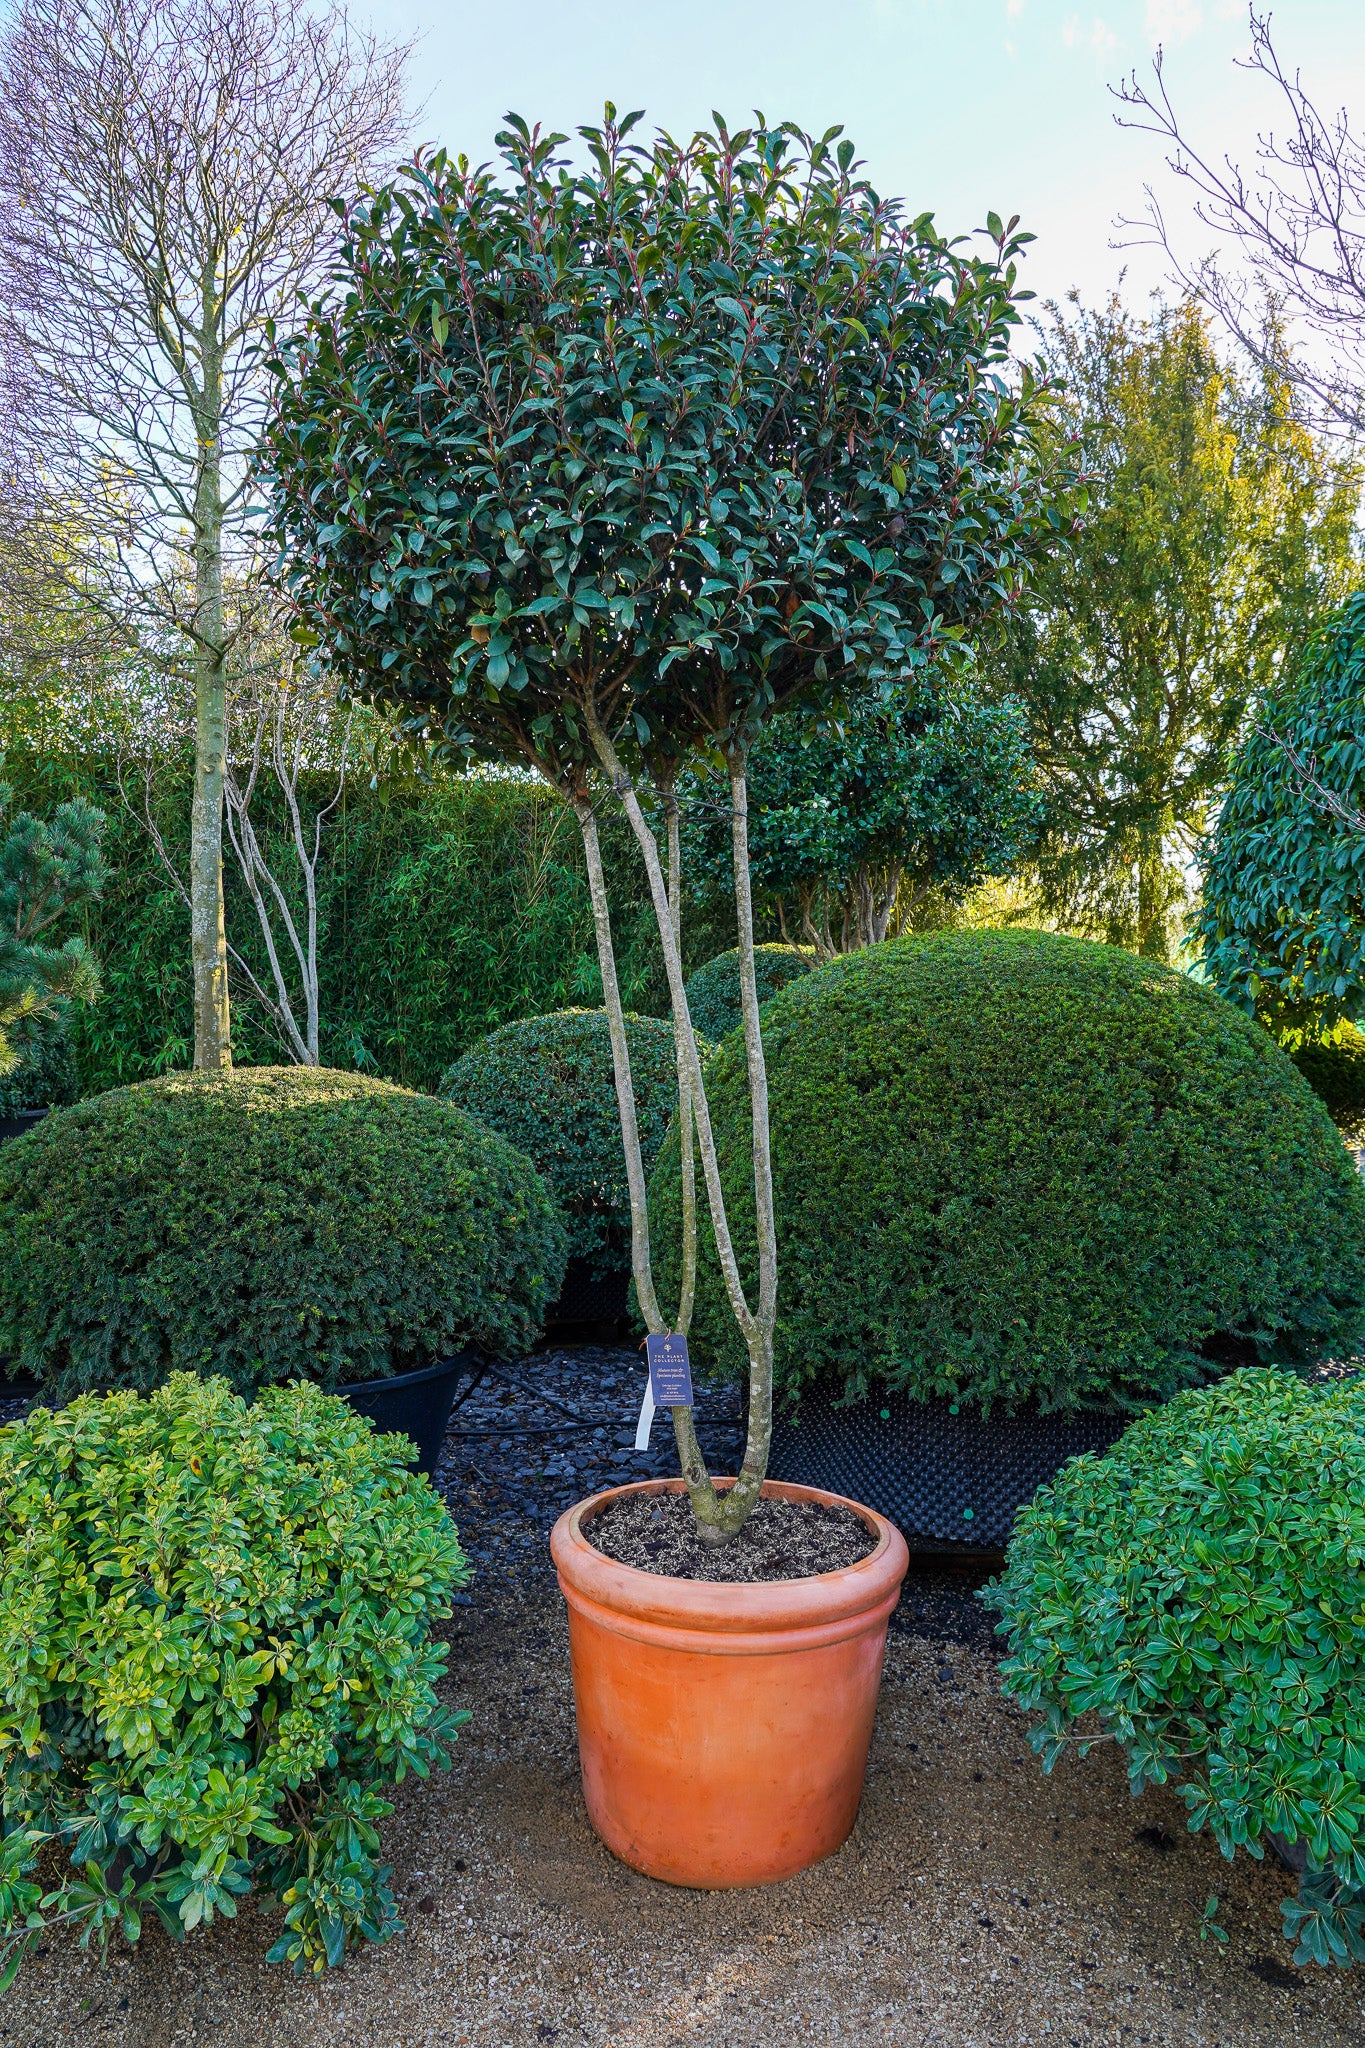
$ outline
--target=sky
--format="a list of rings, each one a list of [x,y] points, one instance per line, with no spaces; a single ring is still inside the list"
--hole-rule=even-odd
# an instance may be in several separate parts
[[[1251,161],[1258,128],[1280,117],[1256,83],[1235,67],[1249,42],[1245,0],[1105,0],[1079,8],[1069,0],[501,0],[364,0],[355,10],[388,37],[414,41],[414,97],[424,102],[413,135],[485,161],[507,109],[566,131],[598,118],[606,98],[677,134],[707,124],[713,107],[737,127],[756,109],[817,131],[842,122],[879,191],[904,197],[914,213],[932,209],[944,231],[968,233],[993,209],[1036,232],[1024,282],[1043,299],[1077,289],[1089,304],[1100,303],[1127,269],[1126,294],[1137,301],[1164,281],[1166,261],[1151,247],[1110,247],[1133,236],[1115,221],[1142,213],[1144,184],[1154,184],[1177,223],[1189,223],[1188,201],[1167,172],[1158,140],[1117,127],[1111,87],[1132,71],[1150,79],[1153,52],[1164,46],[1168,88],[1179,112],[1203,146]],[[1281,0],[1272,10],[1276,42],[1286,67],[1298,65],[1320,105],[1345,105],[1365,121],[1365,0]],[[1200,254],[1210,239],[1190,222],[1185,246]]]

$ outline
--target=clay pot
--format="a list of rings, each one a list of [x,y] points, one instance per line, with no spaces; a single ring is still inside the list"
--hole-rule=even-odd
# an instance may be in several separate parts
[[[754,1886],[789,1877],[837,1849],[852,1829],[859,1805],[881,1674],[887,1626],[909,1560],[905,1541],[890,1523],[867,1508],[814,1488],[768,1481],[765,1497],[848,1505],[877,1532],[875,1550],[851,1567],[809,1578],[760,1584],[718,1584],[658,1576],[612,1560],[589,1544],[582,1526],[625,1493],[681,1491],[681,1479],[612,1489],[566,1511],[553,1529],[551,1547],[568,1610],[580,1760],[589,1819],[613,1853],[640,1872],[672,1883],[709,1889]]]

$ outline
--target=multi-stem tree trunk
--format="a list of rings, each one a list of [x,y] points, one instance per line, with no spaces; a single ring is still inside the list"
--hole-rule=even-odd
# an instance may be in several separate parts
[[[218,314],[210,285],[205,292],[202,379],[198,420],[200,457],[195,496],[194,564],[195,580],[195,774],[192,806],[189,878],[194,996],[194,1068],[209,1071],[225,1070],[232,1064],[222,869],[222,846],[226,739],[225,632],[223,593],[223,514],[221,480],[221,375],[217,339]]]
[[[748,1354],[749,1416],[744,1458],[733,1486],[722,1495],[715,1491],[697,1445],[689,1409],[672,1410],[684,1477],[702,1538],[719,1544],[739,1533],[757,1501],[766,1475],[771,1439],[773,1358],[777,1291],[777,1268],[766,1073],[759,1021],[747,828],[747,789],[743,754],[730,756],[733,858],[742,1004],[751,1113],[759,1283],[757,1309],[748,1303],[731,1235],[701,1063],[686,994],[677,925],[655,839],[630,778],[589,701],[584,714],[595,752],[626,812],[644,858],[669,987],[675,1034],[684,1060],[715,1243],[727,1295]],[[665,1329],[653,1281],[649,1244],[647,1198],[601,858],[591,806],[585,796],[575,803],[585,847],[614,1059],[632,1212],[633,1269],[642,1313],[651,1332]]]

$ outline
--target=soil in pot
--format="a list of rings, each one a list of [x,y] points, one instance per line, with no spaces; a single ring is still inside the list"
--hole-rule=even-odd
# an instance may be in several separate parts
[[[716,1583],[768,1583],[811,1577],[851,1566],[870,1554],[878,1540],[877,1532],[850,1509],[833,1503],[761,1498],[743,1529],[727,1543],[716,1548],[701,1541],[686,1493],[630,1493],[619,1496],[584,1526],[584,1534],[596,1549],[614,1560],[660,1576]]]

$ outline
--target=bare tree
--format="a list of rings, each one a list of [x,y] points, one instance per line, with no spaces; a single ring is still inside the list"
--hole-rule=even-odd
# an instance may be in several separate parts
[[[195,1006],[195,1066],[221,1068],[231,1061],[222,875],[228,672],[235,627],[224,604],[225,580],[250,591],[253,553],[248,463],[262,416],[265,379],[259,346],[268,329],[323,272],[332,242],[330,196],[352,190],[392,155],[403,127],[403,53],[356,32],[337,8],[310,9],[300,0],[20,0],[0,46],[0,360],[8,459],[17,493],[75,546],[66,558],[70,580],[125,628],[175,648],[193,686],[195,765],[189,881]],[[41,551],[42,516],[27,525]]]
[[[1254,361],[1288,375],[1323,424],[1355,434],[1365,431],[1365,140],[1353,130],[1347,109],[1324,113],[1310,100],[1299,73],[1286,71],[1271,39],[1271,17],[1250,11],[1251,52],[1241,67],[1268,82],[1285,108],[1285,129],[1258,133],[1254,168],[1248,173],[1228,156],[1219,161],[1201,152],[1182,125],[1167,88],[1163,52],[1158,49],[1150,88],[1133,75],[1116,93],[1130,115],[1119,124],[1162,136],[1172,147],[1168,168],[1193,189],[1193,215],[1223,245],[1199,260],[1184,257],[1157,195],[1148,186],[1146,216],[1119,224],[1164,247],[1180,284],[1212,309]],[[1310,346],[1286,354],[1281,336],[1284,320],[1304,332]]]
[[[262,933],[274,993],[273,1000],[252,976],[256,992],[269,1010],[296,1064],[319,1065],[318,897],[317,874],[324,829],[340,803],[345,789],[353,712],[345,714],[338,747],[333,729],[338,718],[329,695],[297,658],[281,665],[256,692],[234,694],[233,720],[241,745],[229,744],[225,781],[228,833]],[[265,854],[251,807],[263,770],[272,777],[286,809],[289,845],[297,875],[297,894],[293,896]],[[318,771],[330,769],[326,799],[310,803],[303,780],[309,770]]]

